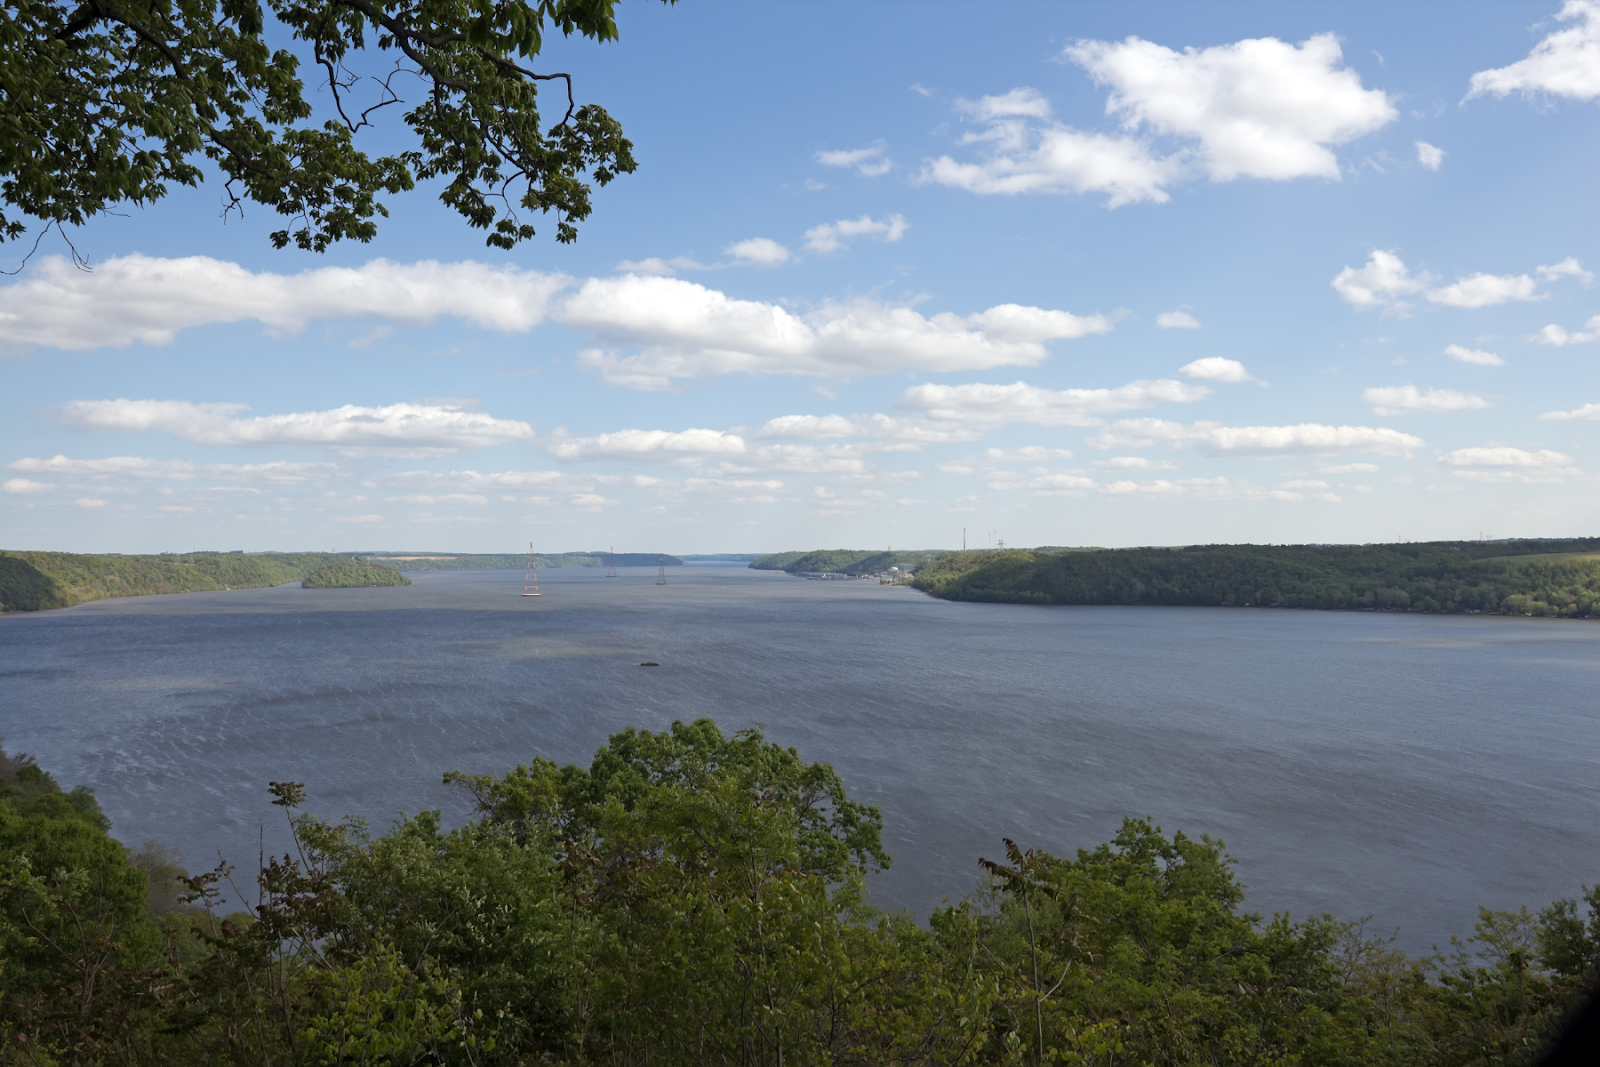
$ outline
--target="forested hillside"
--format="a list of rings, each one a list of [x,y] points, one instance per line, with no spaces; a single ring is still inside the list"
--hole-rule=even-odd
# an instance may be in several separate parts
[[[886,551],[864,550],[819,550],[807,552],[782,552],[756,558],[749,565],[752,569],[781,570],[791,574],[826,573],[857,575],[868,575],[886,572],[891,567],[920,567],[947,554],[938,550]]]
[[[953,554],[918,573],[914,585],[945,599],[1025,604],[1228,606],[1400,610],[1442,613],[1479,612],[1562,617],[1600,615],[1600,539],[1500,543],[1454,542],[1354,546],[1338,545],[1259,546],[1227,545],[1083,551],[1019,551]]]
[[[1063,858],[998,840],[972,897],[938,909],[925,923],[873,911],[863,897],[864,872],[887,866],[879,810],[851,801],[836,773],[747,731],[728,737],[704,719],[657,734],[631,729],[613,736],[587,769],[537,758],[504,776],[445,775],[473,801],[473,817],[453,830],[427,810],[376,835],[360,823],[299,814],[306,792],[297,782],[271,783],[268,791],[289,820],[296,848],[250,875],[226,865],[190,878],[165,846],[121,847],[88,790],[65,792],[26,756],[0,756],[0,1065],[474,1065],[997,1065],[1427,1067],[1530,1064],[1573,1004],[1600,984],[1600,887],[1534,912],[1482,910],[1475,930],[1444,953],[1409,959],[1359,920],[1253,915],[1223,844],[1128,819],[1108,843]]]
[[[90,555],[52,552],[21,551],[0,554],[0,611],[40,610],[111,597],[266,587],[301,579],[337,557],[330,554],[294,554],[248,555],[233,553],[206,553],[147,555]]]
[[[412,582],[394,566],[354,557],[341,557],[315,570],[302,581],[302,587],[308,589],[334,589],[376,587],[409,586]]]

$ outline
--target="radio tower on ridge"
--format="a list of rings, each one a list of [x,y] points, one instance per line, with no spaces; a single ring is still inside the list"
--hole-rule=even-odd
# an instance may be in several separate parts
[[[658,554],[658,577],[655,584],[659,586],[668,584],[664,566],[664,554]]]

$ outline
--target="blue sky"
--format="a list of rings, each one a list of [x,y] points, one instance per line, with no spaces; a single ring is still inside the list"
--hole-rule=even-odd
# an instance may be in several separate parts
[[[73,270],[53,234],[22,273],[0,281],[0,545],[86,551],[343,548],[514,551],[531,538],[544,550],[761,551],[832,546],[1007,544],[1113,545],[1594,535],[1600,528],[1600,285],[1595,179],[1600,161],[1600,0],[1429,4],[737,4],[621,5],[619,43],[554,42],[542,65],[574,73],[579,97],[610,109],[635,143],[640,169],[600,191],[575,246],[541,235],[510,253],[488,249],[424,188],[387,201],[393,215],[374,242],[314,254],[270,249],[268,211],[221,220],[215,183],[72,233],[93,272]]]

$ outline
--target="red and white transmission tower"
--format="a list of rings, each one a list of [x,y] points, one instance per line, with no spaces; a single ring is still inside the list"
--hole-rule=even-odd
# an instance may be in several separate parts
[[[659,586],[668,584],[664,566],[664,554],[658,554],[658,576],[655,584]]]
[[[540,596],[538,581],[536,559],[533,550],[533,545],[530,540],[527,567],[525,573],[525,586],[521,596]]]

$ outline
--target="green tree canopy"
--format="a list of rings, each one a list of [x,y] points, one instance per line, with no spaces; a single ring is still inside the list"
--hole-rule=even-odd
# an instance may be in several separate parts
[[[0,239],[15,240],[34,222],[79,225],[122,204],[144,205],[163,196],[172,184],[198,186],[208,164],[223,176],[229,211],[253,201],[289,219],[271,241],[319,252],[342,239],[371,240],[386,209],[377,197],[411,189],[417,180],[444,179],[440,197],[494,246],[507,249],[535,234],[525,215],[555,213],[557,241],[570,242],[591,210],[590,187],[636,169],[631,146],[617,122],[598,105],[578,104],[570,74],[537,70],[532,64],[550,30],[604,42],[617,37],[613,0],[269,0],[265,8],[254,0],[4,0],[0,5]],[[402,112],[413,146],[375,157],[357,147],[356,135],[392,109]],[[327,103],[320,116],[308,96],[303,61],[311,61]],[[556,88],[555,122],[546,126],[537,97],[544,82]]]

